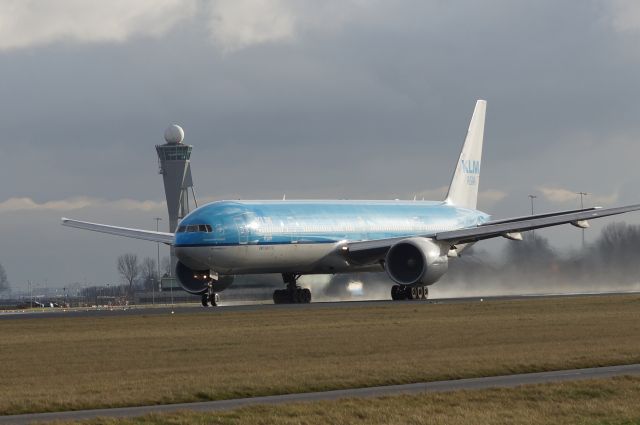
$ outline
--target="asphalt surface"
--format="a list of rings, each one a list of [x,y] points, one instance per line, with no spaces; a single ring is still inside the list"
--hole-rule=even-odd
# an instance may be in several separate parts
[[[31,310],[0,311],[0,321],[4,320],[85,317],[159,315],[193,313],[212,314],[222,314],[230,312],[241,312],[267,310],[298,309],[350,308],[405,304],[412,305],[416,303],[438,304],[447,303],[486,302],[501,300],[511,300],[545,298],[626,295],[640,295],[640,292],[586,293],[564,294],[541,294],[448,298],[437,298],[426,300],[402,301],[379,300],[341,301],[322,301],[309,304],[283,304],[275,305],[267,301],[257,301],[249,303],[223,303],[219,306],[214,308],[206,308],[196,304],[178,304],[170,306],[99,307],[77,309],[47,308],[39,308]]]
[[[375,387],[308,393],[304,393],[204,402],[89,410],[5,416],[0,416],[0,424],[27,424],[37,422],[83,420],[101,417],[123,418],[140,416],[152,413],[167,413],[186,410],[201,412],[212,412],[256,405],[267,405],[340,399],[358,397],[374,397],[435,392],[447,392],[459,390],[477,390],[493,388],[510,388],[525,385],[604,378],[627,375],[640,375],[640,364],[568,370],[477,378]]]

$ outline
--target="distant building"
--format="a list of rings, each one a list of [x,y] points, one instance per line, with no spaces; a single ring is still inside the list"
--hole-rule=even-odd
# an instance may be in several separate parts
[[[191,201],[196,208],[197,206],[190,165],[190,159],[193,146],[184,144],[184,131],[180,126],[173,124],[166,129],[164,135],[166,143],[162,145],[155,145],[159,162],[159,172],[163,177],[169,220],[169,232],[175,233],[180,220],[190,212],[190,199],[189,192],[191,192]],[[174,273],[177,261],[173,247],[171,247],[171,273]]]

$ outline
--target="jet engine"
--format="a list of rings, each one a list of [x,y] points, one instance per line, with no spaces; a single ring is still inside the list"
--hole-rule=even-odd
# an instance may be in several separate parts
[[[445,274],[448,268],[448,258],[446,254],[438,244],[432,240],[420,237],[412,237],[396,243],[388,250],[385,261],[385,267],[388,274],[392,280],[401,285],[410,286],[423,286],[433,284]]]
[[[183,288],[186,291],[193,294],[202,294],[207,292],[209,282],[211,281],[210,272],[209,270],[193,270],[181,262],[178,262],[176,268],[176,275],[180,284]],[[234,275],[225,275],[223,276],[219,276],[218,279],[213,282],[213,287],[214,291],[219,292],[227,288],[234,282]]]

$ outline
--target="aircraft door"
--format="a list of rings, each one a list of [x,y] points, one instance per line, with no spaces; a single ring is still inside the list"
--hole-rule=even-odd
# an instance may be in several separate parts
[[[248,243],[249,235],[249,228],[246,221],[246,217],[244,216],[235,217],[234,220],[237,228],[238,234],[238,240],[239,244],[243,245]]]

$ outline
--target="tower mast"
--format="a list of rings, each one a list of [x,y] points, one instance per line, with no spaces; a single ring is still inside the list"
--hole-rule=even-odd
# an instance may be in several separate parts
[[[159,163],[159,172],[163,177],[169,221],[169,231],[175,234],[179,221],[189,213],[190,205],[188,192],[190,188],[193,194],[193,183],[190,165],[190,158],[193,146],[184,144],[184,130],[176,124],[172,124],[164,132],[165,145],[156,145]],[[177,262],[173,245],[171,249],[171,274],[173,275]],[[193,200],[195,204],[195,195]]]

